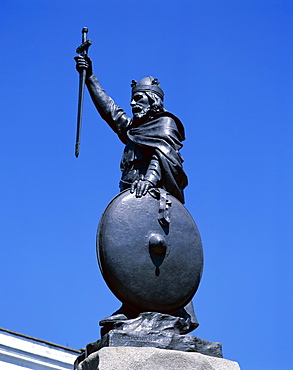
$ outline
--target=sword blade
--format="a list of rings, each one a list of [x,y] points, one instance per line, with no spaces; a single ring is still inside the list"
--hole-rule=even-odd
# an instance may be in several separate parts
[[[84,70],[80,73],[79,82],[79,93],[78,104],[77,123],[76,139],[75,150],[75,154],[76,158],[79,156],[80,142],[81,129],[82,121],[83,99],[84,101],[84,90],[86,75],[86,70]]]
[[[75,151],[75,155],[77,159],[79,155],[80,145],[81,128],[82,120],[82,113],[83,107],[84,93],[84,89],[86,77],[86,71],[85,69],[80,73],[79,82],[79,90],[78,103],[77,124],[76,138]],[[85,26],[82,30],[82,44],[80,47],[82,47],[84,43],[85,45],[87,40],[86,39],[88,30]],[[81,55],[86,55],[87,53],[87,48],[90,46],[91,42],[91,40],[87,45],[87,47],[83,47],[81,51]]]

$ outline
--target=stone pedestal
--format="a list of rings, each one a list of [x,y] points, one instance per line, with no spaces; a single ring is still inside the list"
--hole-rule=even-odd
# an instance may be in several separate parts
[[[240,370],[238,363],[221,358],[209,356],[194,352],[186,352],[146,347],[105,347],[93,353],[78,365],[77,370],[162,370]]]

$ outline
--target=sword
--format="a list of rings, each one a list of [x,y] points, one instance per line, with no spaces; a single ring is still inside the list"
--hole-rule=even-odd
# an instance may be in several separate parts
[[[86,71],[87,70],[83,69],[80,74],[79,79],[79,92],[78,103],[77,124],[76,140],[75,149],[75,153],[76,159],[79,155],[80,141],[81,129],[82,117],[82,113],[84,94],[84,88],[86,76]],[[88,49],[92,42],[91,40],[87,40],[87,35],[88,29],[89,28],[85,27],[82,30],[82,44],[76,49],[76,53],[79,54],[84,55],[82,56],[87,55]]]

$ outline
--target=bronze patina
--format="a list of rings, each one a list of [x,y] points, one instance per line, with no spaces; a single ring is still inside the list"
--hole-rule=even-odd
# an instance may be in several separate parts
[[[110,289],[122,303],[121,308],[100,322],[103,343],[109,343],[109,335],[115,336],[115,330],[119,327],[133,327],[129,320],[139,320],[135,322],[153,321],[153,328],[158,327],[170,330],[169,323],[174,322],[174,335],[179,335],[178,344],[182,339],[178,333],[185,334],[196,328],[198,324],[191,301],[200,283],[203,265],[203,255],[201,239],[195,223],[184,205],[184,190],[188,183],[187,177],[183,168],[183,159],[180,153],[185,137],[184,127],[179,118],[164,108],[164,92],[158,79],[151,76],[145,77],[138,81],[132,80],[131,87],[131,99],[132,117],[128,117],[124,110],[116,104],[103,88],[93,70],[92,61],[85,52],[75,57],[77,71],[82,75],[93,102],[103,120],[107,123],[125,145],[120,165],[121,169],[120,192],[109,204],[104,212],[100,221],[97,236],[97,254],[102,274]],[[121,341],[117,340],[115,345],[121,345]],[[136,345],[131,341],[127,345]],[[115,340],[111,337],[112,345]]]

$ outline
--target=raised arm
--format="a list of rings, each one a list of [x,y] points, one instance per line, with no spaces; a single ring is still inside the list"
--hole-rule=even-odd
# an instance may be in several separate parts
[[[108,96],[104,89],[102,87],[97,77],[93,74],[92,63],[91,59],[87,56],[81,56],[79,55],[74,58],[76,61],[76,68],[79,73],[85,68],[87,72],[86,75],[86,84],[91,97],[94,104],[98,111],[101,116],[118,135],[122,142],[126,144],[127,140],[126,132],[128,127],[131,123],[131,119],[126,115],[125,111],[115,104],[112,98]]]

